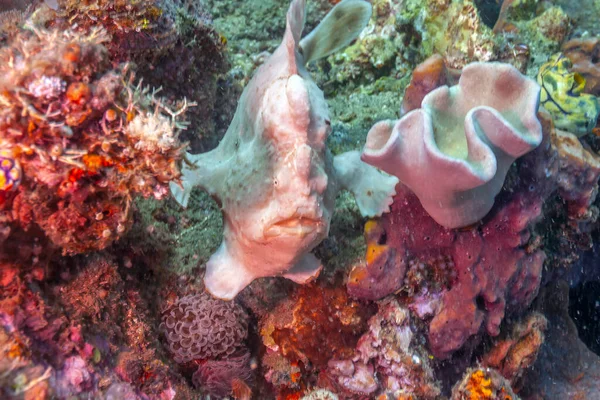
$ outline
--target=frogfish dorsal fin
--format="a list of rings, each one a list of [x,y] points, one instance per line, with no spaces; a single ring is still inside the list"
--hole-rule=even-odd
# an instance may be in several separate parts
[[[300,41],[305,22],[306,0],[293,0],[288,10],[286,20],[286,31],[283,40],[287,49],[289,62],[290,74],[297,74],[297,68],[296,59]]]
[[[367,25],[372,13],[372,7],[370,3],[364,0],[343,0],[334,7],[325,17],[318,26],[301,41],[299,46],[304,58],[305,63],[327,56],[349,45],[353,40],[357,38]]]

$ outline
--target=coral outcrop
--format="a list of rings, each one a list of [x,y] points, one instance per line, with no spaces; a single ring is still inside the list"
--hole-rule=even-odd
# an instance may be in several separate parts
[[[133,75],[124,67],[112,69],[105,45],[109,38],[101,28],[93,29],[90,33],[80,34],[73,31],[47,31],[34,28],[29,31],[23,31],[8,45],[0,49],[2,101],[0,109],[0,145],[2,157],[4,183],[0,195],[0,209],[7,218],[1,225],[18,234],[19,230],[35,233],[40,231],[68,255],[104,248],[123,235],[130,228],[132,200],[137,195],[162,199],[168,195],[168,182],[180,176],[178,161],[182,156],[182,146],[177,136],[185,126],[181,119],[189,104],[182,101],[171,105],[139,85],[133,85]]]
[[[535,196],[527,197],[518,195],[500,208],[485,224],[462,231],[450,230],[441,227],[432,220],[418,202],[414,194],[404,188],[399,190],[390,214],[381,220],[380,241],[384,247],[371,264],[354,267],[348,279],[348,290],[352,295],[369,298],[379,298],[403,287],[404,281],[402,276],[395,282],[402,282],[399,286],[381,285],[379,281],[389,279],[386,275],[407,270],[411,264],[418,269],[420,264],[431,265],[440,257],[449,257],[452,263],[450,267],[455,273],[455,278],[450,280],[450,289],[446,290],[443,283],[439,288],[424,287],[414,295],[415,302],[412,306],[421,317],[435,316],[429,325],[429,346],[436,357],[444,358],[461,347],[469,337],[476,334],[483,326],[490,335],[497,335],[507,307],[526,306],[534,299],[541,277],[541,270],[545,256],[543,252],[525,248],[530,238],[528,226],[541,213],[541,203]],[[410,275],[407,271],[405,276],[408,284]]]
[[[369,327],[367,331],[358,341],[354,356],[348,359],[341,359],[334,357],[328,364],[329,368],[328,372],[342,391],[352,394],[373,396],[377,393],[390,394],[394,398],[402,398],[437,399],[441,394],[439,383],[435,381],[427,352],[420,344],[414,333],[409,310],[401,305],[394,299],[382,301],[379,305],[378,313],[369,320]]]
[[[262,318],[260,322],[260,335],[267,350],[262,360],[266,379],[278,389],[287,388],[299,390],[305,382],[309,382],[310,374],[316,374],[327,369],[327,364],[332,357],[344,358],[350,356],[362,331],[366,328],[368,318],[371,314],[370,308],[360,304],[358,301],[350,299],[342,287],[328,287],[312,284],[300,287]],[[328,352],[322,352],[325,347]]]
[[[361,157],[364,161],[396,176],[416,194],[423,206],[436,222],[448,228],[462,227],[477,222],[489,212],[504,182],[505,177],[512,162],[538,146],[542,139],[541,126],[536,115],[539,102],[539,86],[519,73],[515,68],[505,64],[493,63],[475,63],[464,68],[458,85],[450,88],[443,86],[432,91],[424,97],[420,109],[412,111],[397,121],[385,121],[377,123],[368,133],[366,144]]]
[[[67,29],[74,25],[79,32],[85,32],[95,27],[103,27],[112,38],[106,45],[112,64],[127,62],[134,63],[137,76],[148,85],[161,88],[161,95],[168,99],[183,99],[203,105],[190,109],[185,115],[190,124],[190,129],[182,133],[181,140],[189,143],[193,152],[215,147],[219,135],[217,130],[222,112],[229,113],[234,110],[215,111],[215,107],[223,102],[221,97],[228,94],[229,89],[218,85],[218,77],[226,72],[228,65],[225,53],[225,39],[215,31],[205,7],[197,2],[176,0],[143,0],[134,2],[97,0],[83,2],[75,0],[57,0],[56,10],[47,10],[46,25],[61,29]]]
[[[514,176],[509,179],[508,189],[501,194],[499,202],[482,223],[460,230],[443,229],[430,218],[408,189],[399,188],[390,214],[386,214],[379,222],[369,222],[365,227],[368,244],[365,264],[356,265],[348,277],[348,290],[353,296],[374,299],[399,291],[409,296],[409,307],[422,318],[429,320],[429,332],[430,348],[437,357],[445,357],[463,346],[467,337],[477,334],[483,325],[489,335],[496,336],[500,331],[500,324],[506,313],[527,306],[535,297],[540,281],[545,254],[539,248],[544,239],[552,250],[552,261],[556,262],[558,256],[567,258],[577,240],[573,240],[560,251],[554,243],[567,233],[575,238],[589,235],[589,221],[595,221],[597,213],[593,204],[596,195],[598,178],[597,157],[573,135],[555,129],[548,114],[540,114],[545,139],[538,148],[518,161]],[[556,192],[567,204],[561,208],[561,219],[566,217],[567,225],[558,231],[542,227],[540,231],[547,239],[538,238],[533,229],[541,214],[543,205]]]

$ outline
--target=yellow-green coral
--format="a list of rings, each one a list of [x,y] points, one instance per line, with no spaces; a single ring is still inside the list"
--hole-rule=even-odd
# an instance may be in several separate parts
[[[537,80],[541,87],[541,103],[552,116],[555,126],[579,136],[587,135],[593,129],[600,114],[600,104],[597,97],[582,92],[585,85],[585,80],[580,74],[570,72],[571,62],[567,57],[559,53],[552,56],[540,69]]]

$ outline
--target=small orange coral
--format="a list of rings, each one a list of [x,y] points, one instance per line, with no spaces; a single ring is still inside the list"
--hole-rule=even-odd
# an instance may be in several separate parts
[[[466,386],[466,388],[470,395],[469,400],[492,400],[492,393],[491,380],[486,375],[484,371],[479,369],[472,373]]]
[[[456,384],[452,391],[452,400],[518,400],[518,398],[514,393],[508,381],[501,376],[498,371],[490,368],[479,368],[475,369],[468,369],[465,374],[463,380]]]

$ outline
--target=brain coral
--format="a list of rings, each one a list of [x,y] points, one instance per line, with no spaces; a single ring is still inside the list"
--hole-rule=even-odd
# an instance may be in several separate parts
[[[178,363],[183,363],[198,359],[207,359],[226,358],[242,348],[248,332],[248,316],[241,306],[233,302],[227,302],[213,298],[205,293],[190,295],[179,298],[174,305],[164,312],[160,329],[166,337],[169,349]]]

